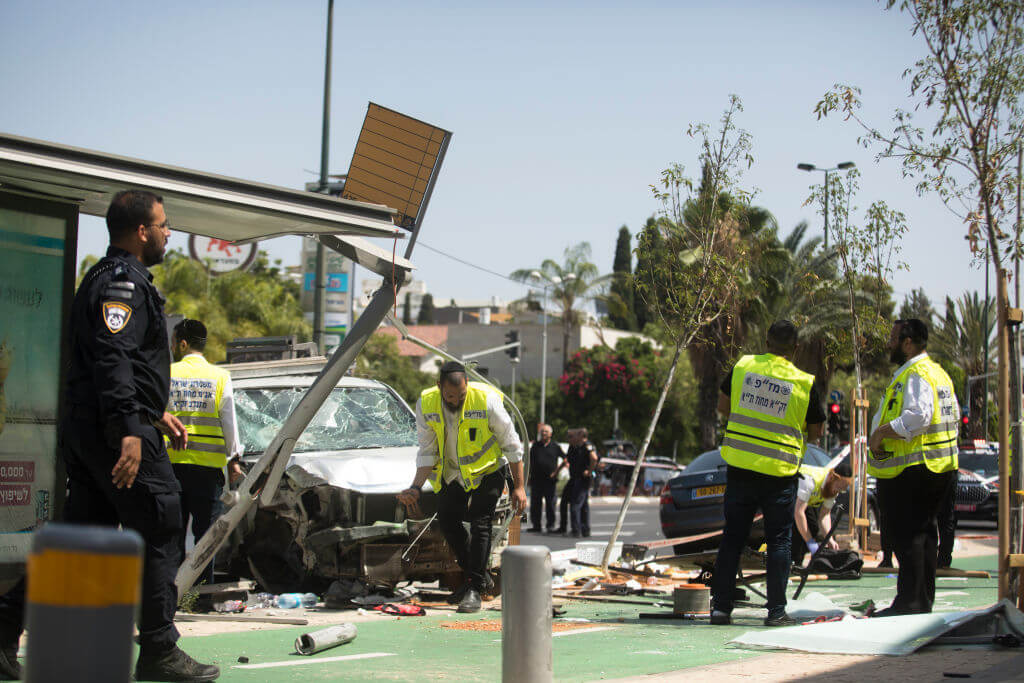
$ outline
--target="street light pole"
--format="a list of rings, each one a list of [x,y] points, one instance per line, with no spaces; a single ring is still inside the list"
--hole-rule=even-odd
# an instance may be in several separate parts
[[[319,181],[319,192],[327,192],[328,184],[328,161],[329,139],[330,100],[333,12],[333,0],[328,0],[324,85],[321,161]],[[313,320],[313,340],[316,344],[320,354],[326,354],[326,347],[324,329],[326,305],[325,297],[326,261],[325,247],[318,239],[316,247]]]
[[[546,391],[547,349],[548,345],[547,332],[547,313],[546,309],[547,303],[547,284],[543,288],[542,318],[543,316],[542,335],[542,382],[540,390],[540,423],[545,424]]]
[[[830,192],[829,185],[829,174],[834,171],[851,169],[855,167],[854,162],[841,162],[836,167],[824,169],[819,168],[812,164],[804,163],[799,163],[796,167],[800,170],[811,172],[812,171],[821,171],[825,174],[824,197],[824,249],[828,249],[829,208],[829,196]]]

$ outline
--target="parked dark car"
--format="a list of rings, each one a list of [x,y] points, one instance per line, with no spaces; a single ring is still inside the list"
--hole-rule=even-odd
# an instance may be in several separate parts
[[[701,454],[687,466],[682,474],[671,479],[662,491],[660,502],[660,518],[662,531],[666,538],[676,538],[701,534],[722,529],[724,525],[724,514],[723,503],[726,480],[726,466],[718,448]],[[827,466],[831,460],[823,449],[809,444],[804,459],[805,463],[816,466]],[[707,540],[674,546],[675,553],[679,554],[717,547],[719,536]],[[764,531],[762,522],[756,521],[752,527],[749,543],[752,547],[759,547],[764,541]],[[873,527],[877,528],[877,505],[870,487],[868,492],[869,514]]]
[[[965,468],[960,468],[955,503],[956,515],[961,520],[998,521],[998,474],[987,477]]]

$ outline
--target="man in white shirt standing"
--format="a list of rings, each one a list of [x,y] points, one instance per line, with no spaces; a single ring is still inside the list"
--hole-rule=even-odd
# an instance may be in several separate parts
[[[899,564],[896,598],[890,607],[874,614],[879,617],[931,612],[934,599],[937,562],[937,513],[956,482],[958,458],[959,407],[950,377],[927,355],[928,327],[917,318],[895,322],[889,339],[890,360],[898,367],[874,418],[869,442],[868,473],[875,476],[882,523],[891,531],[891,544]]]
[[[168,411],[183,423],[188,433],[188,442],[184,450],[173,449],[169,442],[167,448],[173,470],[181,486],[182,520],[180,547],[184,554],[186,530],[190,519],[194,541],[198,542],[220,512],[220,497],[223,491],[225,466],[232,482],[242,476],[239,459],[243,451],[237,428],[230,375],[227,371],[209,363],[203,356],[207,340],[207,328],[198,320],[184,319],[172,331],[172,350],[175,361],[172,365]],[[212,559],[198,580],[209,585],[214,582],[214,563]]]
[[[438,522],[444,535],[467,579],[466,584],[452,596],[452,602],[459,602],[458,612],[479,612],[491,547],[494,512],[511,472],[513,483],[511,497],[515,514],[521,513],[526,503],[522,444],[499,392],[485,383],[468,382],[465,367],[455,361],[442,366],[437,386],[423,391],[416,407],[419,452],[415,477],[410,487],[398,495],[398,500],[409,507],[419,500],[422,487],[428,480],[437,496]],[[466,532],[464,520],[469,520],[470,532]]]

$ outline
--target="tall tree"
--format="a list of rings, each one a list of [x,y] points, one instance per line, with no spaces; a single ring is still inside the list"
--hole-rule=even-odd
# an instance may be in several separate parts
[[[935,312],[934,307],[922,288],[915,288],[905,297],[899,311],[899,319],[907,319],[916,318],[926,323],[931,328]]]
[[[966,376],[980,376],[993,370],[992,358],[986,359],[986,346],[992,342],[995,325],[995,316],[989,315],[993,306],[992,298],[983,301],[977,292],[965,292],[955,300],[947,297],[944,316],[940,319],[930,335],[928,349],[930,354],[941,360],[946,360],[963,370]],[[969,396],[961,395],[960,399],[968,404],[968,411],[973,418],[969,424],[971,438],[987,438],[986,428],[981,419],[987,398],[981,387],[971,386]]]
[[[411,313],[411,292],[406,292],[403,303],[402,323],[406,325],[409,325],[413,324],[413,319]]]
[[[649,254],[660,253],[664,246],[656,216],[651,216],[646,221],[641,233],[645,235],[647,245],[651,252],[637,249],[637,258],[634,278],[632,282],[634,309],[637,322],[638,331],[644,331],[648,323],[654,322],[656,316],[639,291],[642,287],[636,277],[640,272],[650,272]]]
[[[583,322],[584,314],[577,306],[590,297],[604,294],[612,275],[601,275],[596,265],[591,262],[591,246],[587,241],[566,248],[563,255],[563,264],[550,259],[544,260],[539,268],[521,269],[512,272],[511,277],[522,282],[537,284],[538,280],[533,276],[534,270],[540,273],[542,282],[550,283],[551,299],[559,309],[563,328],[563,368],[568,364],[569,348],[573,333]]]
[[[607,301],[610,321],[613,327],[625,330],[637,330],[637,316],[635,311],[632,275],[632,254],[631,235],[627,226],[624,225],[619,229],[613,263],[612,281]]]
[[[434,324],[434,313],[435,309],[432,295],[428,293],[425,293],[421,301],[419,313],[417,319],[417,324]]]
[[[715,132],[706,124],[690,125],[688,132],[700,145],[699,162],[702,172],[701,191],[696,191],[695,183],[686,176],[682,165],[674,164],[663,172],[659,186],[653,191],[663,207],[657,232],[664,248],[651,252],[652,231],[642,231],[637,250],[649,256],[645,269],[637,273],[638,288],[643,300],[652,307],[673,355],[652,418],[638,454],[629,485],[602,562],[603,569],[607,569],[613,545],[621,529],[638,476],[675,376],[681,354],[698,338],[702,329],[731,310],[744,276],[742,269],[735,266],[746,262],[748,244],[738,236],[737,225],[748,210],[750,194],[740,187],[739,180],[744,168],[753,163],[751,135],[736,126],[736,116],[743,110],[739,98],[733,94]]]

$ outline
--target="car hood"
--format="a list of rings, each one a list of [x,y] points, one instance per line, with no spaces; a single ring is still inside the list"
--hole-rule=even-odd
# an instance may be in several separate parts
[[[310,475],[334,486],[362,493],[397,493],[407,488],[415,476],[417,447],[391,447],[389,448],[359,449],[301,453],[292,455],[288,466],[298,466]]]

